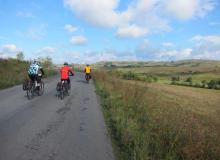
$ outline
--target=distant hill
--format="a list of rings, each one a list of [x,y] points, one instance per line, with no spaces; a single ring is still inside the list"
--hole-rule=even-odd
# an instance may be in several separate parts
[[[182,60],[178,61],[143,61],[104,61],[96,63],[95,65],[101,67],[105,67],[103,66],[110,67],[130,67],[171,67],[186,66],[190,67],[203,66],[219,66],[220,68],[220,61],[210,60]]]

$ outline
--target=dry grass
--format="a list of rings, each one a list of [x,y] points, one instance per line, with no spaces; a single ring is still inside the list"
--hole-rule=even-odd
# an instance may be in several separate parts
[[[214,159],[220,159],[220,120],[219,116],[220,110],[219,106],[220,102],[220,92],[218,91],[198,89],[178,86],[172,86],[161,84],[149,84],[133,81],[127,81],[119,79],[113,75],[109,75],[103,71],[98,71],[95,76],[97,87],[100,94],[103,99],[103,106],[106,119],[120,152],[119,159],[138,159],[142,160],[149,159]]]

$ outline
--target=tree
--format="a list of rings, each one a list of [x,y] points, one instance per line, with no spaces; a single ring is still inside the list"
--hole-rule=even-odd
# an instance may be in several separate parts
[[[218,83],[216,80],[211,80],[208,84],[208,88],[211,89],[215,89]]]
[[[174,77],[176,76],[172,77],[171,76],[171,80],[172,82],[176,81],[180,81],[180,77],[178,76]]]
[[[24,60],[24,53],[22,52],[18,52],[16,56],[17,60],[22,61]]]
[[[48,57],[40,57],[39,56],[38,61],[40,61],[44,69],[45,68],[52,68],[53,66],[53,62],[51,57],[47,56]]]

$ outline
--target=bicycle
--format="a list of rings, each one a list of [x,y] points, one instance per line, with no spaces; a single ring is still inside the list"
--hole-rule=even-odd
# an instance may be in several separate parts
[[[91,75],[89,74],[85,74],[85,79],[88,84],[89,82],[90,78],[91,80]]]
[[[58,92],[58,98],[59,96],[62,101],[66,95],[69,96],[69,92],[68,89],[69,91],[71,87],[70,82],[69,84],[67,80],[62,80],[62,81],[57,83],[57,88],[56,89]]]
[[[38,85],[36,78],[33,83],[32,80],[26,80],[23,84],[23,90],[26,90],[26,95],[29,101],[30,100],[36,95],[41,96],[42,96],[44,92],[44,83],[41,79],[41,81]]]

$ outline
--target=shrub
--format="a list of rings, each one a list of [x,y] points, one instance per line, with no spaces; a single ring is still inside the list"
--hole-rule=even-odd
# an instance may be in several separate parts
[[[171,79],[172,83],[174,81],[180,81],[180,77],[178,76],[176,77],[172,77]]]
[[[215,88],[218,83],[217,81],[213,80],[211,80],[208,84],[208,88],[211,89],[215,89]]]
[[[192,82],[192,77],[188,77],[185,82],[193,83]]]

